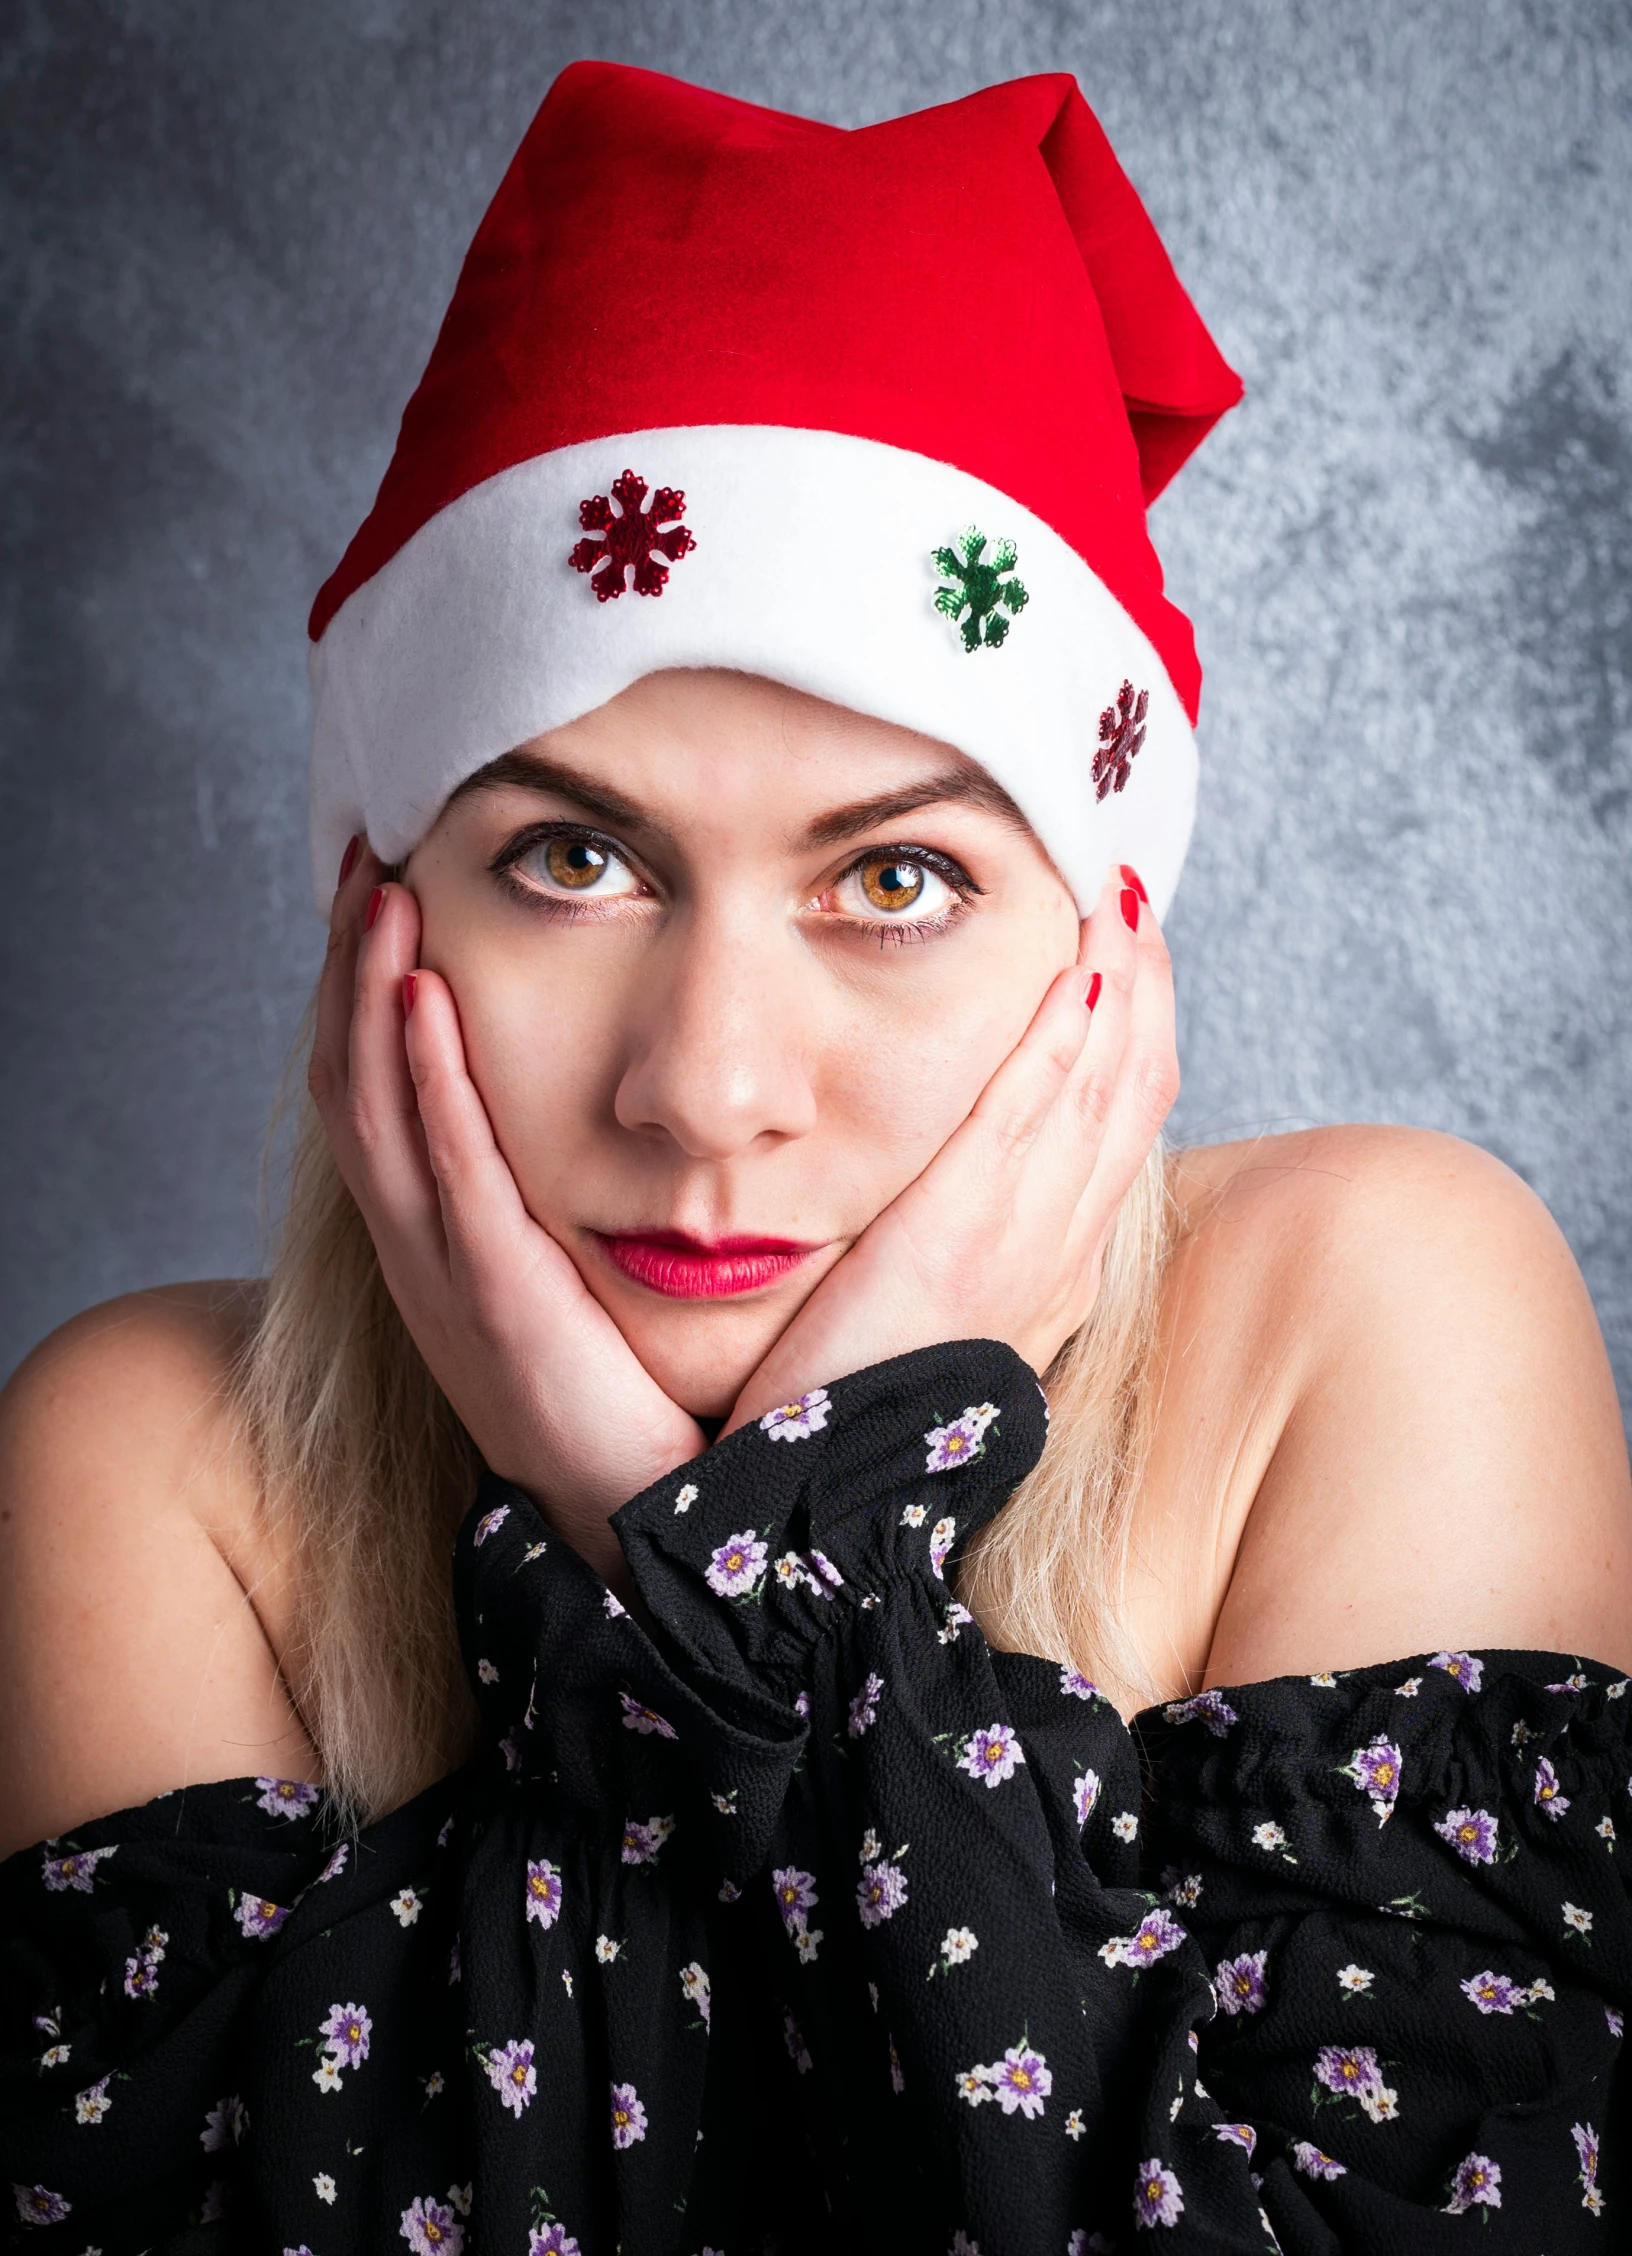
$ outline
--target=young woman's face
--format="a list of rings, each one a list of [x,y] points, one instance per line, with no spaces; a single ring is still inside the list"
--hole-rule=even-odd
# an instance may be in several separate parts
[[[656,1382],[696,1416],[719,1415],[826,1270],[947,1141],[1078,946],[1074,900],[1035,838],[979,768],[942,744],[746,675],[689,670],[647,677],[598,710],[501,761],[456,794],[403,873],[423,911],[422,963],[445,976],[457,1001],[470,1071],[529,1211],[563,1246]]]

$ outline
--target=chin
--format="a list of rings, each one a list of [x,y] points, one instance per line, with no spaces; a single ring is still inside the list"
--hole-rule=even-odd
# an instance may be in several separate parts
[[[729,1414],[743,1386],[788,1323],[794,1310],[692,1304],[653,1311],[618,1309],[611,1312],[642,1365],[673,1402],[698,1419],[716,1419]]]

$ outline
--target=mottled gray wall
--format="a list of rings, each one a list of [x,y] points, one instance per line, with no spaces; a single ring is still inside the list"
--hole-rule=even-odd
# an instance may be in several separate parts
[[[1157,508],[1157,535],[1208,664],[1201,829],[1174,919],[1188,1077],[1179,1126],[1194,1139],[1353,1117],[1434,1123],[1500,1152],[1550,1200],[1583,1263],[1632,1398],[1632,973],[1627,855],[1632,801],[1632,16],[1624,1],[1315,0],[745,0],[545,8],[521,0],[11,1],[0,70],[3,609],[0,1370],[71,1310],[135,1282],[252,1266],[257,1138],[319,954],[304,870],[304,610],[369,501],[471,229],[553,71],[584,52],[665,68],[751,98],[856,124],[1032,69],[1077,72],[1251,396]]]

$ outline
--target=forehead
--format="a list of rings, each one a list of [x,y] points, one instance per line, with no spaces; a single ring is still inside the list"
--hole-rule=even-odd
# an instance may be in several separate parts
[[[453,800],[510,791],[550,792],[611,821],[673,830],[752,822],[757,829],[802,842],[833,842],[918,807],[953,804],[1031,836],[1022,814],[988,772],[950,745],[756,676],[708,668],[650,674],[582,718],[523,744],[461,785]]]

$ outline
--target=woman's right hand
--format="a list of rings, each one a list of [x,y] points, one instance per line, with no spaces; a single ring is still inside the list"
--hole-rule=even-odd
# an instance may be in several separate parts
[[[340,1170],[368,1225],[387,1287],[428,1368],[494,1472],[520,1486],[605,1580],[622,1585],[628,1573],[607,1519],[621,1504],[706,1446],[700,1428],[649,1376],[562,1248],[528,1213],[466,1065],[456,1005],[444,979],[416,968],[421,924],[416,900],[366,848],[336,891],[308,1082]]]

